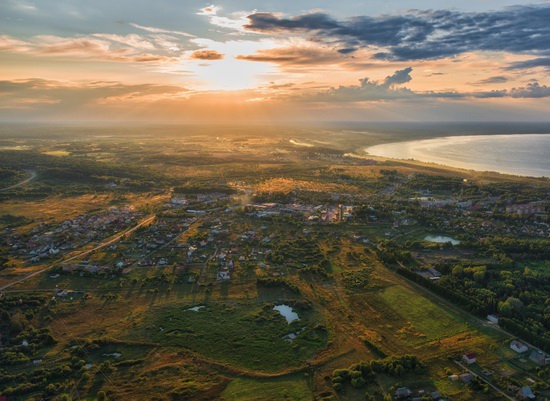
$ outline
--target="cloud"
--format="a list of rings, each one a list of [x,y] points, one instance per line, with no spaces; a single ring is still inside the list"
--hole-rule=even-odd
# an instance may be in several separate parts
[[[479,98],[502,98],[506,97],[511,98],[533,99],[542,98],[546,98],[550,97],[550,87],[545,85],[541,85],[537,82],[532,83],[526,85],[528,86],[520,87],[515,87],[508,90],[504,89],[485,92],[480,92],[471,94],[472,97]]]
[[[170,57],[166,56],[145,53],[130,57],[125,57],[124,60],[129,61],[140,63],[171,63],[176,62],[180,59],[174,57]]]
[[[288,18],[280,18],[276,13],[270,13],[264,12],[252,14],[248,16],[249,23],[245,25],[245,28],[252,31],[267,32],[280,32],[296,30],[311,31],[315,30],[318,31],[322,30],[327,31],[336,30],[341,26],[338,22],[326,14],[322,13],[312,13],[287,19]]]
[[[211,5],[200,9],[198,13],[196,14],[201,15],[208,15],[208,16],[212,15],[216,15],[217,13],[220,9],[220,7],[213,5]]]
[[[550,97],[550,87],[545,85],[541,85],[537,82],[528,84],[526,87],[512,88],[509,93],[511,97],[516,98],[541,98]]]
[[[340,48],[342,49],[338,49],[337,51],[342,54],[350,54],[355,52],[359,49],[355,48]]]
[[[170,45],[155,35],[150,38],[133,34],[127,35],[93,34],[88,36],[68,37],[62,37],[51,35],[41,35],[35,36],[26,41],[17,40],[5,35],[0,36],[0,50],[16,53],[23,53],[42,56],[58,57],[67,56],[74,56],[116,62],[127,62],[174,63],[179,61],[181,57],[165,55],[164,45]]]
[[[505,69],[511,70],[520,69],[527,69],[539,67],[544,67],[548,69],[550,69],[550,57],[540,57],[542,58],[537,58],[525,61],[517,62],[513,63]]]
[[[422,11],[414,10],[402,15],[384,15],[376,17],[358,16],[343,20],[337,20],[326,14],[317,12],[286,18],[276,13],[255,13],[248,16],[248,23],[243,27],[250,31],[267,34],[288,33],[305,34],[314,41],[336,43],[344,49],[355,49],[359,47],[367,47],[378,51],[374,57],[381,60],[399,61],[443,58],[473,51],[503,51],[515,53],[546,54],[550,53],[550,5],[538,5],[536,6],[517,6],[494,12],[470,13],[455,11]]]
[[[150,51],[156,48],[154,44],[146,38],[140,35],[134,34],[125,35],[107,34],[93,34],[92,36],[97,38],[104,39],[108,41],[121,44],[131,48]]]
[[[342,61],[345,57],[327,48],[317,46],[297,45],[291,45],[289,46],[258,50],[255,54],[249,55],[239,55],[235,58],[242,60],[261,62],[267,62],[274,63],[285,66],[312,66],[324,64],[334,64]]]
[[[508,82],[508,78],[504,76],[495,76],[485,79],[481,80],[473,84],[478,85],[497,84],[504,83]]]
[[[398,70],[392,75],[385,78],[383,85],[388,87],[394,85],[406,83],[412,80],[412,78],[410,75],[410,71],[411,73],[413,68],[409,67],[402,70]]]
[[[408,74],[412,71],[411,67],[397,71],[382,82],[372,81],[367,77],[359,80],[359,85],[341,86],[311,94],[299,96],[302,101],[315,102],[355,102],[378,101],[405,99],[412,99],[418,95],[407,88],[396,87],[396,85],[410,81],[413,78]]]
[[[219,27],[228,29],[235,32],[230,33],[233,34],[242,34],[245,32],[244,25],[248,22],[247,17],[251,12],[243,11],[230,13],[229,16],[222,16],[218,14],[221,9],[220,7],[214,5],[210,5],[199,10],[198,15],[207,16],[211,24]]]
[[[28,109],[32,108],[75,109],[86,105],[111,103],[116,105],[122,102],[152,102],[160,99],[173,98],[187,94],[188,90],[180,86],[144,84],[129,85],[118,82],[93,81],[84,83],[78,82],[65,82],[35,78],[20,80],[8,80],[0,81],[0,101],[5,109],[13,108],[18,109],[24,108]]]
[[[550,97],[550,87],[535,82],[523,87],[499,90],[475,92],[441,91],[432,91],[416,92],[404,87],[397,86],[408,82],[412,80],[411,74],[413,68],[409,67],[398,71],[379,82],[364,78],[359,80],[360,85],[354,85],[334,87],[313,93],[309,93],[297,96],[293,95],[285,98],[298,99],[305,102],[324,102],[329,103],[391,101],[399,100],[418,101],[433,99],[461,100],[466,99],[513,98],[545,98]]]
[[[279,84],[271,83],[271,85],[267,88],[275,90],[283,89],[286,89],[294,87],[297,84],[291,83]]]
[[[104,55],[108,56],[110,53],[110,46],[107,41],[85,38],[63,38],[43,35],[45,36],[36,37],[40,42],[37,47],[39,53],[50,55],[63,55],[67,54],[76,55]],[[122,48],[117,52],[121,54],[125,52]]]
[[[28,50],[29,48],[27,43],[23,41],[13,38],[7,35],[0,35],[0,51],[17,52],[23,52]]]
[[[134,23],[129,23],[129,25],[138,29],[143,30],[147,32],[154,33],[164,33],[174,35],[179,35],[188,37],[192,38],[196,37],[196,36],[186,32],[174,30],[170,30],[154,27],[144,26]]]
[[[214,50],[200,50],[193,52],[190,57],[190,58],[194,59],[205,60],[220,60],[224,58],[224,54]]]

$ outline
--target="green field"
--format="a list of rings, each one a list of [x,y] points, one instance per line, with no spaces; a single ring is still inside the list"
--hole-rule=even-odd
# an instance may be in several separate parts
[[[379,297],[397,313],[403,317],[411,326],[402,332],[406,342],[413,344],[419,344],[453,336],[469,329],[469,326],[465,323],[455,314],[448,310],[443,308],[424,297],[404,286],[392,286],[386,288],[379,293]]]
[[[281,401],[285,400],[304,401],[312,400],[313,395],[305,379],[299,375],[292,375],[279,378],[267,379],[248,379],[240,378],[231,381],[221,395],[221,400],[226,401]]]
[[[187,310],[189,305],[170,305],[151,308],[141,324],[129,336],[136,339],[147,338],[164,346],[174,346],[186,348],[213,359],[232,365],[249,369],[274,372],[302,365],[326,345],[327,334],[324,328],[317,326],[320,322],[312,312],[294,308],[298,313],[301,319],[290,324],[277,312],[272,310],[273,304],[251,304],[244,303],[236,305],[209,304],[197,311]],[[282,339],[285,335],[300,332],[293,341]]]

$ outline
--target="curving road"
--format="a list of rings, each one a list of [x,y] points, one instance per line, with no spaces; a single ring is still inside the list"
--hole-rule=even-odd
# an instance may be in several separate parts
[[[22,186],[26,184],[35,178],[36,178],[37,174],[36,171],[32,170],[26,170],[30,173],[30,177],[18,183],[5,188],[0,189],[0,193],[2,191],[6,191],[14,188]]]

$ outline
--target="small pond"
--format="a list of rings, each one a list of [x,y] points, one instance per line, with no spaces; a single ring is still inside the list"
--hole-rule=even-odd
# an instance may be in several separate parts
[[[451,237],[440,235],[428,235],[423,239],[426,241],[438,243],[446,243],[451,241],[452,245],[456,245],[460,244],[460,241],[455,239]]]
[[[194,306],[196,307],[192,307],[185,310],[188,311],[192,311],[197,312],[201,309],[205,307],[206,306]]]
[[[283,304],[279,305],[273,306],[273,310],[277,310],[287,321],[288,325],[289,324],[296,320],[300,320],[297,313],[294,312],[291,307]]]

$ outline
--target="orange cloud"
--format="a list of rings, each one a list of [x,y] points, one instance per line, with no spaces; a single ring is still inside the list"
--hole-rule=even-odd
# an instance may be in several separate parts
[[[219,51],[211,50],[200,50],[193,52],[190,57],[193,59],[206,60],[220,60],[224,58],[224,54],[217,52]]]
[[[236,57],[237,59],[250,61],[274,63],[283,66],[308,66],[324,64],[335,64],[344,61],[347,57],[340,54],[329,49],[321,47],[305,46],[289,46],[270,49],[262,49],[251,55],[240,55]]]
[[[160,38],[155,36],[151,38],[134,35],[123,36],[119,35],[107,35],[97,34],[88,36],[76,37],[62,37],[50,35],[38,35],[27,41],[16,40],[6,35],[0,35],[0,51],[15,53],[24,53],[33,55],[54,57],[73,56],[114,62],[159,63],[173,63],[181,61],[179,56],[164,55],[164,47],[171,43],[162,42]],[[142,53],[145,49],[151,52]]]

